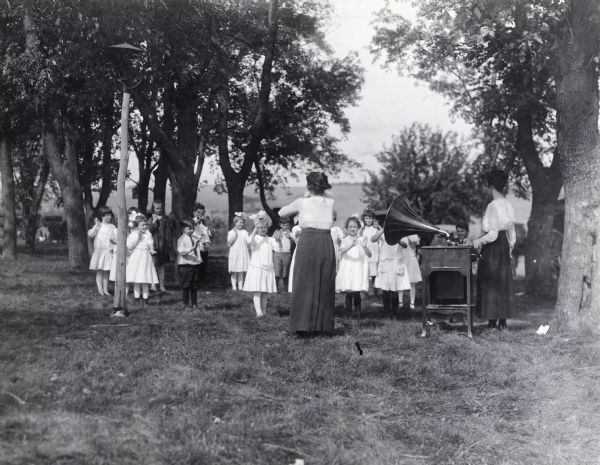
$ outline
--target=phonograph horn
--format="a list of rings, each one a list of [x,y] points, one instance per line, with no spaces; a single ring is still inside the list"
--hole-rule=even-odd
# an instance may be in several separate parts
[[[383,228],[386,242],[391,245],[398,244],[402,238],[413,234],[426,233],[430,233],[443,234],[449,237],[448,233],[425,220],[414,211],[403,197],[397,196],[393,201],[386,213]]]

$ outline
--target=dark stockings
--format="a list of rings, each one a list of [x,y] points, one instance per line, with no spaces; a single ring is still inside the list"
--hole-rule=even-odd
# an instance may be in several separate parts
[[[496,319],[491,319],[489,320],[488,321],[488,328],[493,329],[493,328],[504,329],[507,327],[506,319],[502,319],[494,320]]]
[[[347,313],[352,313],[353,306],[354,304],[354,309],[360,318],[361,312],[361,296],[360,292],[347,292],[345,295],[345,308]]]
[[[399,295],[397,291],[390,291],[384,290],[382,296],[384,311],[392,316],[397,313],[399,306]]]
[[[191,304],[193,305],[197,305],[197,289],[195,288],[184,288],[183,287],[182,292],[183,301],[185,305],[189,305],[190,303],[190,297],[191,299]]]

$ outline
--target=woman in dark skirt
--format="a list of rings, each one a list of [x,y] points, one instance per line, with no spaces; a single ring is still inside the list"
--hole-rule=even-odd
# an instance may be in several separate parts
[[[325,191],[331,188],[326,175],[319,172],[310,172],[307,177],[307,195],[280,209],[279,215],[284,218],[299,213],[299,225],[303,230],[297,245],[293,275],[290,323],[290,333],[300,335],[309,335],[319,333],[332,333],[334,328],[335,285],[336,261],[333,241],[330,232],[333,221],[334,200],[325,196]]]
[[[475,248],[481,248],[477,277],[477,309],[481,318],[488,320],[488,328],[506,329],[506,321],[512,313],[513,301],[513,284],[511,260],[511,252],[516,240],[514,224],[514,209],[505,196],[507,189],[508,176],[503,170],[492,170],[486,177],[487,184],[493,199],[487,206],[482,222],[483,236],[472,242]]]

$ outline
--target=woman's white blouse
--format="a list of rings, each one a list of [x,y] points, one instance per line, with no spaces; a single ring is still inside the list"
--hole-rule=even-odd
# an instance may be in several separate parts
[[[281,208],[279,212],[280,216],[285,217],[299,213],[299,218],[298,225],[302,228],[313,228],[330,230],[333,224],[333,220],[334,200],[330,198],[321,196],[311,196],[297,199],[290,204]]]
[[[514,207],[504,198],[500,198],[489,203],[486,209],[482,222],[482,230],[485,234],[476,241],[481,245],[490,243],[496,240],[500,231],[506,231],[508,241],[511,248],[513,247],[516,241],[516,234],[514,224]]]

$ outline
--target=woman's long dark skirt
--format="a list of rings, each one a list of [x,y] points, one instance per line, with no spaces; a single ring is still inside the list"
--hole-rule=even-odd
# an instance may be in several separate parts
[[[483,245],[478,265],[477,278],[477,309],[480,317],[488,320],[509,318],[512,313],[513,303],[513,284],[511,260],[506,231],[499,231],[498,237],[494,242]]]
[[[336,263],[334,247],[330,231],[321,229],[309,228],[304,228],[297,245],[293,275],[292,295],[290,321],[290,330],[293,334],[297,332],[318,333],[332,333],[334,328],[335,284]]]

